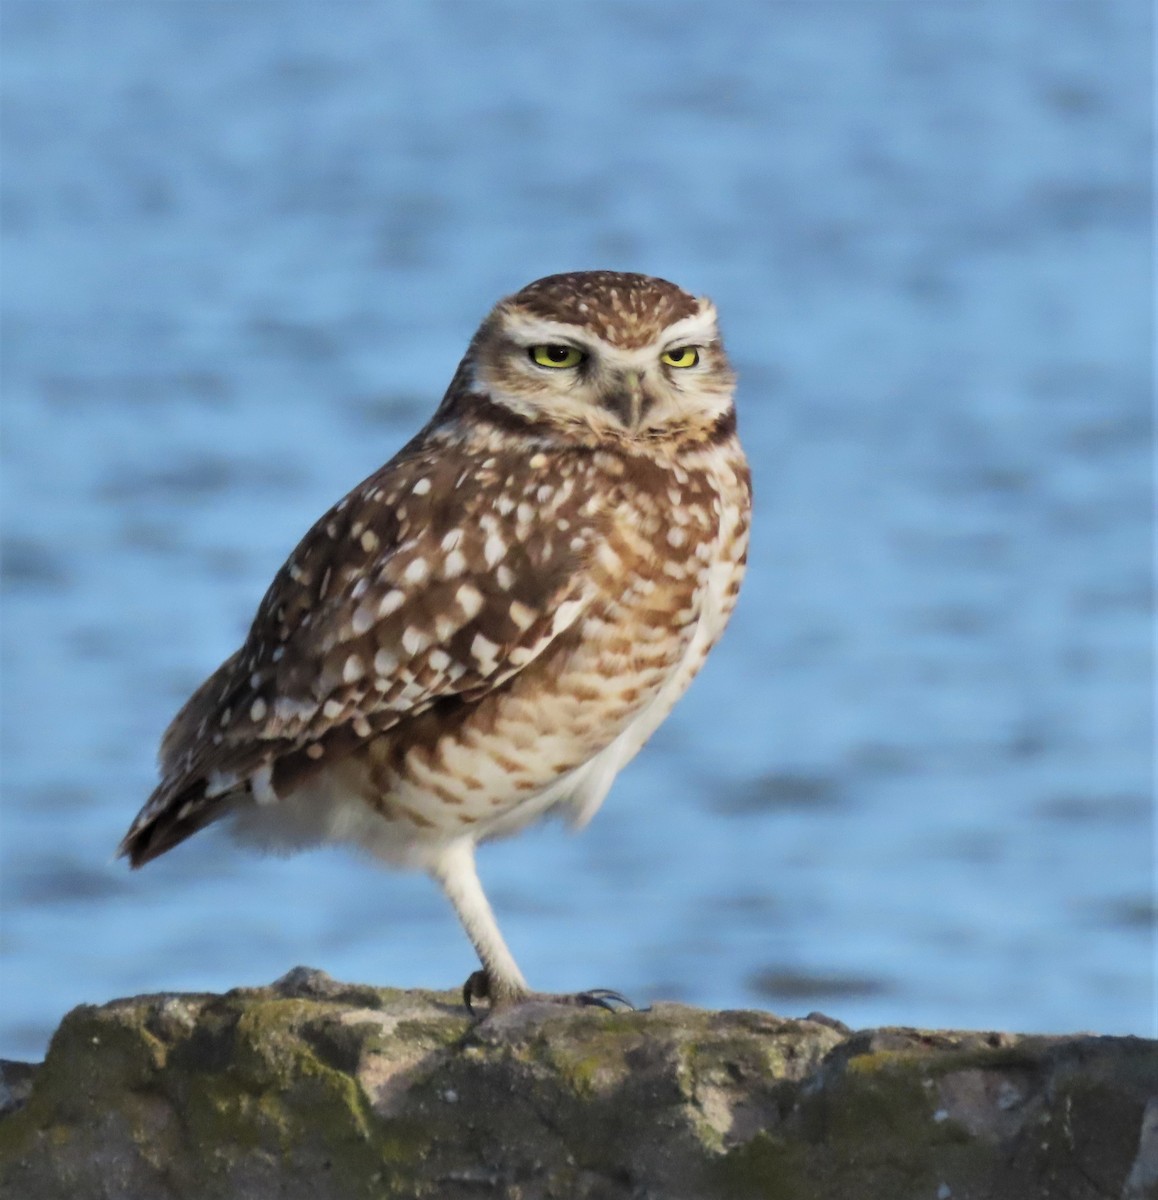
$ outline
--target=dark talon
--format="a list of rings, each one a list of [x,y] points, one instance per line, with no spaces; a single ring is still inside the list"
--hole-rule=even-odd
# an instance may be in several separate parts
[[[581,1006],[597,1006],[611,1012],[622,1011],[637,1011],[633,1003],[620,993],[610,989],[592,989],[577,994],[576,999]],[[618,1004],[622,1009],[616,1007]]]
[[[513,998],[505,1003],[536,1002],[586,1007],[599,1007],[610,1012],[629,1011],[639,1011],[630,1000],[615,990],[597,988],[573,994],[530,993]],[[488,1001],[492,1011],[495,1007],[491,991],[491,981],[485,970],[477,970],[470,975],[461,988],[464,1006],[472,1017],[484,1016],[476,1006],[478,1001]]]
[[[464,1005],[471,1016],[477,1015],[474,1003],[475,1000],[483,1000],[489,998],[489,980],[484,970],[477,970],[471,974],[465,982],[462,991]]]

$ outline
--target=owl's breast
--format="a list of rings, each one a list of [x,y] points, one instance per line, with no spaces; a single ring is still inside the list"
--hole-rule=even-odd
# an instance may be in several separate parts
[[[635,755],[687,687],[728,619],[743,569],[742,529],[747,530],[744,497],[729,493],[727,473],[662,465],[607,463],[597,495],[601,532],[580,567],[576,583],[584,598],[582,614],[537,657],[499,687],[478,698],[443,701],[364,744],[361,752],[338,765],[330,790],[355,793],[405,840],[436,841],[455,836],[484,837],[514,830],[557,803],[570,802],[581,821],[597,808],[620,767]],[[584,513],[572,513],[577,528]]]

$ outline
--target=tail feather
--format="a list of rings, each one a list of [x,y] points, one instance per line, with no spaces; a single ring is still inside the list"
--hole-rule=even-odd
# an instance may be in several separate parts
[[[198,779],[167,793],[164,783],[150,798],[118,846],[117,857],[127,857],[131,867],[135,869],[160,856],[208,825],[228,815],[249,790],[248,783],[228,792],[208,796],[206,779]]]

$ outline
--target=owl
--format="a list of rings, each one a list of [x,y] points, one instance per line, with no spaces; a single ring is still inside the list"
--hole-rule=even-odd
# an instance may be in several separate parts
[[[220,818],[245,842],[282,852],[321,843],[351,843],[390,865],[427,871],[452,904],[482,963],[463,986],[468,1009],[484,999],[493,1011],[534,997],[501,934],[476,872],[475,847],[552,813],[582,825],[597,811],[621,768],[641,749],[698,672],[733,611],[746,566],[751,476],[737,436],[732,374],[712,306],[662,278],[593,270],[544,277],[498,303],[475,334],[433,419],[395,456],[319,519],[277,574],[261,602],[244,645],[194,692],[162,737],[159,784],[121,842],[120,853],[140,867]],[[591,990],[560,1002],[605,1003],[614,993]]]

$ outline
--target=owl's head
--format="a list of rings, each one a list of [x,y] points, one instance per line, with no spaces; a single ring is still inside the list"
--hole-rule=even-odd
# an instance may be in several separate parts
[[[731,414],[734,377],[720,338],[714,305],[662,279],[635,274],[591,270],[542,278],[500,302],[486,319],[471,344],[459,379],[470,392],[522,419],[586,441],[653,442],[706,436]]]

